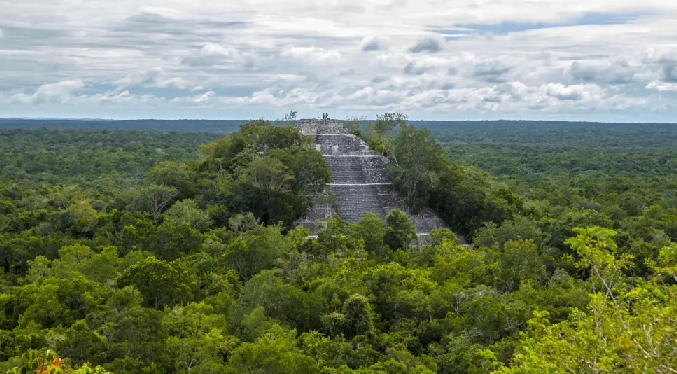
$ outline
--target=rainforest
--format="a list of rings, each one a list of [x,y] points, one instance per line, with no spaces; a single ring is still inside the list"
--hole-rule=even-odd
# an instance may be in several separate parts
[[[297,129],[292,121],[114,121],[0,120],[0,373],[201,373],[419,374],[438,373],[674,373],[677,367],[677,126],[668,124],[618,124],[522,121],[446,122],[409,121],[403,114],[387,113],[372,120],[345,120],[347,129],[389,160],[386,173],[410,210],[433,209],[449,228],[431,231],[428,240],[419,240],[405,213],[392,209],[384,218],[372,213],[353,223],[333,214],[315,237],[296,223],[310,211],[317,196],[328,190],[332,175],[323,157]]]

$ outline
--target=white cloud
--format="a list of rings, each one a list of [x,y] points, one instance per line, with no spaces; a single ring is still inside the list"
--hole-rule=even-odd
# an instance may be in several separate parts
[[[80,80],[69,80],[56,83],[44,84],[37,88],[32,94],[16,93],[10,97],[11,101],[19,103],[30,103],[34,104],[49,103],[65,103],[70,99],[73,92],[85,86],[85,84]]]
[[[604,92],[599,86],[591,84],[581,85],[571,85],[567,86],[559,83],[550,83],[542,87],[546,94],[561,101],[565,101],[594,100],[602,98],[604,96]]]
[[[482,0],[451,5],[443,0],[399,1],[282,2],[271,0],[244,0],[236,2],[164,0],[104,0],[85,5],[74,0],[25,0],[0,7],[2,45],[0,49],[0,100],[26,116],[41,115],[48,108],[61,106],[83,114],[104,106],[150,108],[147,113],[168,116],[190,107],[211,108],[219,115],[246,113],[253,117],[275,117],[278,108],[289,107],[313,115],[317,107],[349,114],[404,109],[425,117],[427,112],[469,116],[506,115],[541,118],[544,113],[576,114],[585,111],[613,111],[636,107],[637,118],[644,120],[647,109],[677,114],[674,102],[677,97],[677,50],[674,46],[676,2],[652,0],[572,0],[568,1]],[[504,25],[527,25],[513,32],[483,32]],[[585,21],[584,14],[592,12],[602,19],[606,13],[613,22]],[[619,22],[613,15],[629,15]]]
[[[655,89],[659,91],[677,91],[677,83],[667,83],[658,81],[654,81],[649,83],[646,87],[646,88],[651,89]]]
[[[296,59],[302,59],[306,61],[323,62],[331,62],[341,58],[342,53],[336,50],[327,49],[313,46],[307,47],[295,47],[297,46],[283,50],[280,56],[289,57]]]
[[[123,78],[112,83],[123,86],[138,86],[164,88],[168,88],[171,87],[179,89],[196,89],[200,88],[182,77],[172,77],[167,74],[164,69],[160,67],[156,67],[144,72],[134,72],[129,74]]]
[[[233,57],[237,53],[231,48],[227,48],[219,44],[213,43],[208,43],[200,49],[200,55],[207,56],[216,56]]]

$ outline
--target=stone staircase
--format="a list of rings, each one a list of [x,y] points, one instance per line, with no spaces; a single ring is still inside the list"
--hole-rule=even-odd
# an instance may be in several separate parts
[[[409,213],[404,205],[403,200],[394,189],[387,176],[386,167],[388,159],[372,151],[364,141],[352,134],[348,134],[340,121],[332,120],[301,120],[298,125],[301,132],[312,138],[315,149],[323,155],[332,174],[332,180],[329,184],[337,201],[335,209],[316,198],[314,207],[305,219],[297,224],[309,228],[313,237],[317,232],[317,222],[323,218],[329,218],[333,210],[343,219],[353,223],[359,221],[366,213],[375,213],[384,218],[391,209],[399,209],[407,212],[412,223],[416,226],[419,235],[424,241],[430,231],[445,227],[444,222],[429,208],[415,215]]]
[[[325,155],[324,157],[332,176],[332,183],[343,184],[356,184],[367,183],[367,179],[362,166],[362,163],[359,156],[343,156]]]
[[[385,218],[385,212],[382,206],[377,192],[374,186],[367,184],[350,184],[338,185],[332,184],[333,192],[339,203],[337,208],[337,212],[342,219],[351,222],[358,222],[366,213],[377,213],[381,218]]]
[[[324,155],[369,155],[373,154],[366,143],[354,135],[352,134],[317,134],[311,136],[316,149],[318,151]]]

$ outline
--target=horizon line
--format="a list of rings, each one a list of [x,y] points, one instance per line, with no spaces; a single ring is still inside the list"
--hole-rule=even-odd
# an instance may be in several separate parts
[[[264,120],[272,122],[284,121],[281,119],[256,118],[242,119],[228,119],[224,118],[220,119],[206,118],[129,118],[124,119],[108,118],[75,117],[0,117],[0,121],[6,120],[53,121],[92,121],[109,122],[116,121],[120,122],[129,121],[211,121],[215,122],[220,121],[249,121]],[[605,121],[583,120],[549,119],[407,119],[407,122],[560,122],[579,123],[604,124],[677,124],[677,122],[659,121]],[[310,118],[300,118],[296,120],[323,119],[320,117],[312,117]],[[328,118],[333,120],[348,121],[349,119]],[[372,119],[360,119],[360,121],[369,121]]]

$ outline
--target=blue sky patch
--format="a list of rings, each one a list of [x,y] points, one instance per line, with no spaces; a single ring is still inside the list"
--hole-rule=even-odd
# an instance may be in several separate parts
[[[653,14],[645,11],[634,11],[632,12],[589,12],[557,22],[535,22],[513,21],[504,21],[497,23],[487,23],[489,24],[478,23],[458,24],[454,26],[459,29],[436,29],[435,32],[443,35],[447,38],[459,37],[465,34],[487,34],[504,35],[509,33],[520,32],[531,30],[575,26],[598,25],[614,25],[625,24],[641,18],[647,17]]]

